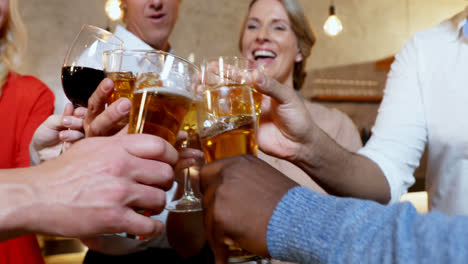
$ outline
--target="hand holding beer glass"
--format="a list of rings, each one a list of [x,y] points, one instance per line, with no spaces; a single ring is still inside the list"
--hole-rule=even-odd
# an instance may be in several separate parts
[[[198,108],[199,133],[206,161],[210,162],[219,159],[245,154],[257,155],[258,146],[256,138],[257,122],[262,96],[249,86],[252,71],[258,68],[248,61],[237,57],[220,57],[204,61],[202,68],[202,100]],[[228,242],[230,258],[229,263],[241,263],[260,259],[258,257]]]
[[[195,65],[184,59],[168,53],[160,51],[146,52],[144,60],[140,64],[140,70],[137,76],[135,86],[133,93],[133,102],[129,122],[129,133],[146,133],[158,136],[167,140],[170,144],[174,145],[179,131],[182,127],[185,117],[191,108],[194,95],[194,90],[195,82],[199,74],[199,70]],[[200,200],[194,196],[190,186],[190,178],[184,177],[186,179],[184,196],[180,199],[176,201],[168,202],[166,206],[166,210],[178,212],[198,211],[202,209]]]

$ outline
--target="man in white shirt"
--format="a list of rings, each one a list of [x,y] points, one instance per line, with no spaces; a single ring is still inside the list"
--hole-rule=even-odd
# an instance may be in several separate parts
[[[384,95],[370,141],[357,153],[351,153],[341,148],[323,133],[313,124],[303,128],[316,130],[313,142],[306,142],[314,147],[307,153],[294,153],[284,154],[284,149],[279,150],[285,156],[292,157],[292,162],[299,166],[330,193],[341,196],[348,196],[375,200],[382,203],[398,202],[400,198],[414,182],[413,172],[417,167],[426,146],[428,151],[428,160],[426,180],[431,209],[439,210],[448,215],[468,214],[467,192],[468,188],[468,119],[468,90],[465,86],[468,82],[468,8],[459,14],[433,28],[416,34],[396,57],[389,73]],[[300,160],[304,158],[308,160],[310,164]],[[304,151],[301,147],[297,151]]]

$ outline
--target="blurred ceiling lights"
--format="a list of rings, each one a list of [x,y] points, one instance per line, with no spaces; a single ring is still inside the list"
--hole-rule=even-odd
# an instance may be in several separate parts
[[[107,0],[105,4],[105,10],[106,14],[110,20],[115,21],[121,19],[123,15],[123,13],[120,7],[121,1],[119,0]]]
[[[323,28],[326,34],[332,37],[337,36],[343,29],[342,23],[341,22],[335,13],[335,7],[332,0],[329,9],[329,16],[325,22]]]

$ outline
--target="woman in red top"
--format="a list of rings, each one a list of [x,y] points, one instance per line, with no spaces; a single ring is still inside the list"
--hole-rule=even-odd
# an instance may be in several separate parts
[[[0,130],[0,169],[26,167],[30,165],[29,152],[29,144],[35,130],[47,117],[53,113],[54,96],[47,86],[39,80],[31,76],[23,76],[14,72],[19,55],[24,47],[26,36],[25,29],[18,12],[16,0],[0,0],[0,98],[0,120],[3,129]],[[28,263],[44,263],[35,235],[29,235],[0,243],[0,264],[7,263],[15,264]]]

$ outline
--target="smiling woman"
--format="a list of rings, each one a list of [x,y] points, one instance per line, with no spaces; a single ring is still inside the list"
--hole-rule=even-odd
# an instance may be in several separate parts
[[[315,35],[309,24],[302,8],[297,0],[253,0],[249,6],[249,10],[242,27],[239,43],[239,47],[243,55],[249,59],[254,60],[264,65],[266,75],[275,79],[287,89],[301,89],[305,76],[305,67],[306,61],[316,40]],[[304,101],[315,122],[322,129],[332,138],[345,148],[351,151],[357,151],[362,145],[359,134],[354,124],[349,117],[337,110],[327,108],[318,104]],[[271,165],[286,174],[291,178],[301,184],[316,189],[316,184],[300,169],[290,162],[260,153],[259,156]],[[262,115],[259,121],[262,122]]]

